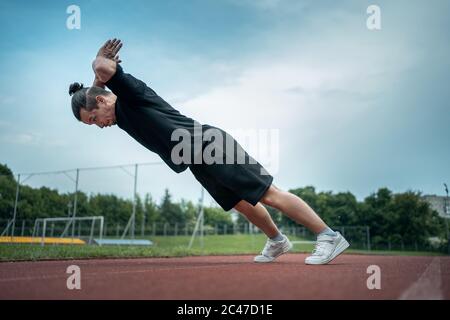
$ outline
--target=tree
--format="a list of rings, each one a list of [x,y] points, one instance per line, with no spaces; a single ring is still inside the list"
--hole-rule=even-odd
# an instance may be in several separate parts
[[[16,183],[12,175],[0,175],[0,219],[11,219],[12,217],[14,206],[15,201]]]
[[[425,201],[421,200],[421,194],[411,191],[395,194],[387,188],[380,188],[360,202],[348,191],[335,194],[329,191],[317,193],[313,185],[290,190],[290,192],[300,197],[330,226],[369,226],[372,241],[375,245],[400,244],[427,244],[429,238],[433,236],[445,237],[444,220]],[[17,220],[51,217],[67,217],[69,203],[73,204],[75,193],[60,194],[58,190],[45,187],[35,188],[21,184],[17,212]],[[145,221],[152,224],[157,222],[173,224],[194,223],[198,213],[198,207],[191,202],[183,199],[179,202],[174,202],[167,188],[159,206],[150,194],[146,194],[144,200],[137,196],[136,203],[136,228]],[[132,213],[133,204],[130,199],[123,199],[111,194],[94,194],[88,195],[81,191],[77,192],[77,216],[103,216],[108,224],[120,223],[123,227],[128,221]],[[6,165],[0,164],[0,220],[12,219],[15,202],[16,184],[13,173]],[[225,224],[231,228],[232,224],[231,214],[217,207],[204,207],[205,224],[212,226]],[[298,224],[275,209],[267,206],[267,210],[279,227],[286,227]],[[248,223],[245,216],[238,214],[237,223]]]
[[[423,244],[427,243],[429,237],[439,233],[439,224],[436,223],[437,212],[430,210],[429,205],[420,199],[420,193],[409,191],[403,193],[397,194],[393,197],[391,205],[394,218],[391,222],[391,233],[399,234],[404,242],[412,244],[413,243]]]
[[[183,199],[182,199],[179,205],[182,211],[185,216],[185,219],[187,223],[195,223],[198,213],[198,206],[196,206],[191,202],[193,201],[187,201]]]
[[[204,207],[204,212],[205,224],[212,226],[219,225],[223,226],[227,224],[227,228],[231,228],[233,224],[230,213],[226,212],[221,208],[217,207]]]
[[[172,202],[170,193],[168,189],[165,189],[165,192],[163,198],[159,207],[160,212],[160,216],[161,222],[172,224],[178,223],[182,224],[186,222],[186,217],[180,207],[180,206]]]
[[[6,165],[0,164],[0,176],[6,177],[8,179],[12,181],[14,181],[14,177],[13,173],[10,168]]]
[[[389,240],[389,235],[394,234],[392,228],[395,222],[395,217],[390,204],[393,197],[392,192],[386,188],[380,188],[377,192],[372,194],[364,199],[364,201],[356,215],[358,224],[363,225],[370,226],[370,232],[372,237],[378,237],[378,241],[374,241],[375,244],[380,243],[386,244]]]
[[[156,203],[153,199],[151,195],[152,194],[147,193],[145,196],[143,206],[144,206],[144,210],[146,223],[153,223],[158,221],[161,220],[160,216],[160,212],[158,207]]]

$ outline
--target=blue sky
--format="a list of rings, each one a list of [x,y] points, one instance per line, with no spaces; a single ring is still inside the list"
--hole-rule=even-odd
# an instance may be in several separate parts
[[[121,53],[124,69],[144,81],[181,112],[204,123],[209,123],[231,131],[273,129],[279,132],[278,167],[272,171],[276,185],[284,189],[312,185],[319,191],[352,192],[360,199],[385,186],[396,192],[419,190],[427,194],[443,194],[443,182],[450,182],[449,114],[449,61],[450,45],[447,32],[450,28],[449,1],[347,1],[251,0],[181,1],[12,1],[0,3],[0,25],[3,32],[0,55],[0,162],[5,163],[16,173],[155,161],[159,158],[142,147],[117,127],[103,130],[77,123],[71,112],[67,85],[78,80],[89,85],[94,77],[90,66],[98,48],[107,38],[118,37],[125,43]],[[142,168],[138,186],[140,193],[151,192],[158,199],[164,187],[171,188],[176,199],[182,197],[197,200],[200,187],[189,172],[177,175],[164,166]],[[90,192],[112,192],[125,196],[132,193],[132,180],[122,172],[104,171],[82,175],[81,189]],[[32,177],[28,183],[36,186],[44,184],[66,191],[73,187],[66,177]],[[381,31],[371,31],[366,28],[367,6],[375,4],[381,8]],[[66,29],[67,8],[72,3],[81,8],[81,30]],[[265,165],[264,156],[253,155]]]

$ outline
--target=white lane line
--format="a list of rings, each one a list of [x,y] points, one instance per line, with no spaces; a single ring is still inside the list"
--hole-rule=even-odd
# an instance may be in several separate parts
[[[105,272],[97,272],[83,273],[83,269],[81,269],[82,277],[90,278],[99,276],[104,275],[123,274],[144,273],[161,271],[165,271],[193,269],[200,269],[221,267],[225,267],[248,264],[246,263],[229,263],[227,264],[213,265],[197,266],[175,267],[163,267],[150,269],[136,270],[109,271]],[[69,274],[65,274],[52,275],[32,276],[24,277],[8,278],[0,279],[0,283],[4,282],[25,281],[42,280],[63,278],[67,278]]]
[[[440,259],[437,257],[435,257],[428,266],[417,281],[415,282],[400,295],[399,300],[440,300],[444,299],[441,286],[442,286]]]

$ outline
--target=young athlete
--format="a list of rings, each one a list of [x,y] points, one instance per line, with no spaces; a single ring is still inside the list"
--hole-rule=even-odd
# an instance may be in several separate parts
[[[72,111],[77,119],[88,125],[95,124],[101,128],[117,125],[145,147],[158,154],[171,169],[178,173],[182,172],[189,168],[195,177],[226,212],[234,208],[265,233],[268,238],[267,242],[260,255],[254,258],[255,262],[270,262],[291,249],[292,245],[288,238],[280,232],[263,204],[274,207],[299,224],[302,224],[317,235],[317,241],[313,254],[305,259],[305,264],[326,264],[343,252],[350,245],[341,234],[330,229],[318,215],[300,198],[273,185],[273,178],[256,160],[249,156],[229,134],[219,128],[205,124],[200,124],[196,121],[183,115],[167,103],[142,81],[123,71],[118,53],[123,44],[119,39],[108,40],[100,49],[92,65],[95,75],[95,79],[92,87],[84,88],[82,84],[74,83],[69,87],[69,93],[72,97]],[[188,138],[184,141],[182,151],[178,153],[173,151],[180,147],[178,138],[186,133]],[[211,155],[215,161],[201,161],[206,149],[212,150]],[[201,140],[200,149],[194,144]],[[208,131],[213,131],[213,135],[207,136]],[[245,161],[236,161],[241,156]],[[230,149],[229,140],[234,147]],[[216,133],[222,134],[221,139]],[[105,90],[105,85],[111,92]]]

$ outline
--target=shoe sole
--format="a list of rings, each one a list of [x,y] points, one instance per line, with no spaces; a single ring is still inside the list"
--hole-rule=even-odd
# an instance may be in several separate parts
[[[346,239],[342,237],[342,238],[341,242],[337,245],[331,256],[326,260],[319,262],[306,262],[305,260],[305,264],[310,265],[319,265],[326,264],[330,262],[334,259],[349,247],[350,245]]]
[[[271,260],[265,261],[256,261],[254,260],[255,263],[268,263],[272,262],[280,256],[286,253],[292,249],[293,245],[290,241],[288,241],[287,246],[288,247],[283,247],[283,251],[281,252],[277,255]]]

